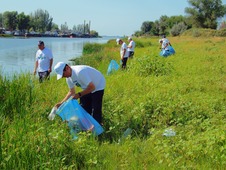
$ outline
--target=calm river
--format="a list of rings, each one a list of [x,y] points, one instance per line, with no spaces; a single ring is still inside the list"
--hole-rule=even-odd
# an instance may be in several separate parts
[[[69,63],[69,59],[81,56],[83,49],[83,45],[86,43],[106,43],[109,39],[113,39],[115,37],[92,38],[47,38],[39,37],[37,38],[0,38],[0,73],[4,75],[11,75],[15,73],[23,73],[28,72],[33,73],[34,66],[35,62],[35,55],[38,48],[37,44],[39,40],[44,41],[46,47],[50,48],[53,52],[54,60],[53,67],[57,62],[61,61]]]

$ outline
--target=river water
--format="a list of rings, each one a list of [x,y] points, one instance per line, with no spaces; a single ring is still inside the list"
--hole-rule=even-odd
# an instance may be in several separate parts
[[[109,40],[115,37],[92,38],[45,38],[41,37],[35,38],[15,38],[0,38],[0,74],[7,75],[22,73],[26,73],[28,72],[33,73],[35,61],[35,55],[38,48],[37,44],[39,40],[44,41],[46,47],[50,48],[52,50],[54,59],[53,66],[58,62],[61,61],[68,63],[70,59],[82,56],[83,49],[84,43],[105,43]]]

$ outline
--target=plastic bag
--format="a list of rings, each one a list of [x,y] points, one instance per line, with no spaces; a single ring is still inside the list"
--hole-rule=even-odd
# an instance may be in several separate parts
[[[170,127],[170,129],[166,129],[163,134],[163,136],[169,137],[177,135],[176,134],[175,130],[174,132]]]
[[[171,46],[166,47],[169,49],[165,50],[164,49],[160,52],[160,56],[167,57],[171,55],[175,54],[175,51],[173,47]]]
[[[119,65],[118,64],[115,60],[111,60],[111,61],[108,67],[107,74],[108,75],[115,71],[117,71],[119,69]]]
[[[55,107],[53,107],[48,117],[49,120],[54,120],[56,114],[57,108]]]
[[[70,98],[59,107],[56,113],[58,115],[62,118],[63,121],[67,121],[72,135],[74,136],[74,139],[77,138],[77,133],[81,131],[91,131],[95,136],[100,135],[104,131],[101,125],[88,113],[83,109],[77,101],[71,98]]]

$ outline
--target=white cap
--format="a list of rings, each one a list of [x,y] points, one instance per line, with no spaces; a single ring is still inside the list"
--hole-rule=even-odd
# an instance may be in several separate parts
[[[116,40],[117,45],[118,44],[119,44],[120,39],[118,37]]]
[[[128,37],[128,40],[132,40],[132,38],[130,37]]]
[[[58,81],[61,77],[62,79],[63,74],[63,70],[64,70],[66,64],[63,62],[59,62],[55,65],[54,69],[57,74],[57,79]]]

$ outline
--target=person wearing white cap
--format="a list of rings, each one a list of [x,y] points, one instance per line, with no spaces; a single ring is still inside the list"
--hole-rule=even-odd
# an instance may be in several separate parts
[[[120,51],[120,55],[122,63],[122,69],[125,69],[126,67],[127,60],[129,55],[129,52],[128,52],[126,43],[122,41],[122,40],[118,38],[117,40],[116,38],[116,43],[120,45],[121,45]]]
[[[59,62],[55,65],[54,69],[57,74],[57,80],[61,79],[62,78],[66,78],[66,82],[69,88],[69,90],[64,99],[60,102],[55,105],[57,108],[64,102],[72,96],[75,99],[80,99],[80,103],[83,108],[90,114],[91,114],[98,123],[102,124],[102,103],[104,92],[104,90],[106,83],[105,79],[101,72],[92,67],[84,65],[69,66],[69,65],[63,62]],[[76,93],[75,88],[75,86],[83,88],[81,92]]]
[[[35,75],[38,70],[39,80],[40,83],[44,81],[42,80],[49,79],[49,76],[52,71],[53,56],[52,51],[48,48],[46,48],[43,41],[39,41],[38,44],[38,48],[39,48],[36,53],[36,59],[34,71],[34,75]]]
[[[133,58],[134,53],[135,43],[131,37],[128,37],[129,45],[128,44],[127,48],[128,46],[129,58]]]

